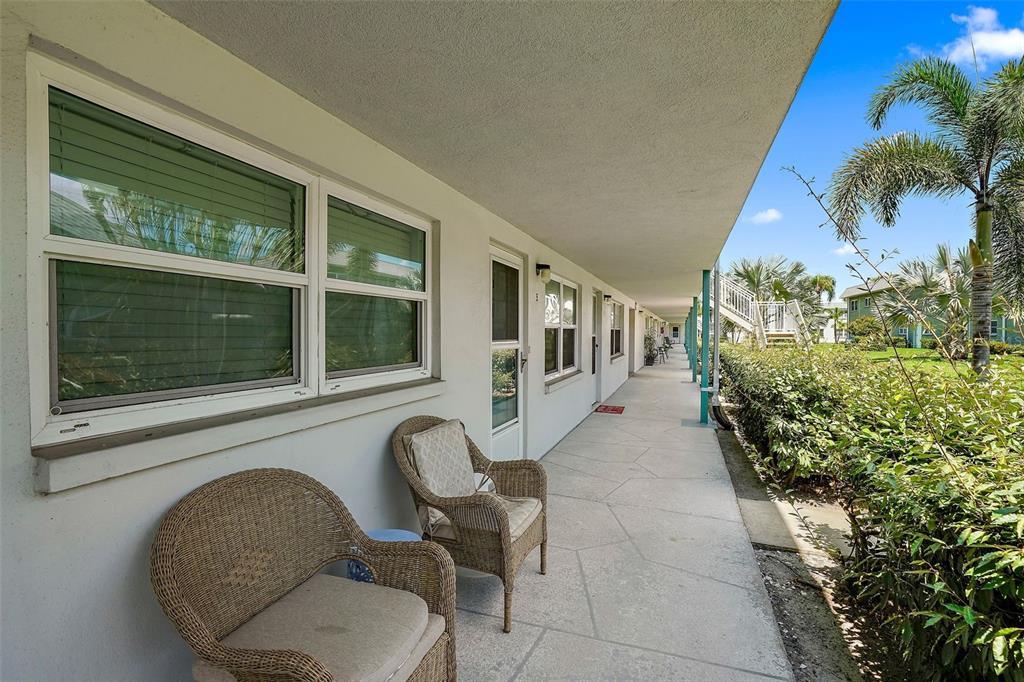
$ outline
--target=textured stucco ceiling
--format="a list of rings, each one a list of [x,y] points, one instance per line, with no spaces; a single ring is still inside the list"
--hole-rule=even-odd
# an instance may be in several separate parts
[[[618,3],[380,2],[211,2],[155,0],[159,8],[283,84],[387,146],[666,317],[680,314],[700,287],[700,269],[712,267],[837,5],[837,0],[813,0]]]

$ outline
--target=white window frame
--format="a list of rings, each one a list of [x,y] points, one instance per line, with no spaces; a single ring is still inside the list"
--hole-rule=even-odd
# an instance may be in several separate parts
[[[560,287],[559,291],[558,324],[552,324],[548,322],[545,314],[544,325],[545,332],[549,329],[557,329],[556,346],[556,370],[551,372],[545,372],[545,381],[549,382],[581,371],[579,364],[580,358],[579,310],[580,292],[580,286],[574,282],[558,275],[552,274],[551,281],[558,283]],[[569,329],[575,330],[574,339],[574,364],[567,366],[563,366],[563,331]],[[567,287],[575,291],[574,324],[567,324],[563,322],[564,302],[564,292]],[[547,284],[545,284],[544,298],[546,314],[546,290]]]
[[[849,302],[850,304],[850,312],[855,312],[859,311],[859,299],[853,299]]]
[[[27,53],[27,187],[28,233],[27,292],[31,442],[33,448],[268,407],[311,398],[430,377],[432,300],[431,222],[336,183],[242,141],[48,57]],[[62,414],[51,414],[51,353],[49,329],[50,301],[50,261],[61,258],[102,264],[291,287],[299,292],[298,383],[185,397]],[[305,186],[304,245],[304,273],[295,273],[50,234],[48,90],[51,86]],[[326,284],[326,198],[328,193],[426,231],[425,292],[397,292],[387,288],[345,282],[345,290],[385,295],[422,300],[420,320],[421,365],[417,367],[328,380],[325,371],[323,325],[325,290],[337,290],[338,279]]]
[[[610,359],[613,360],[622,357],[626,354],[626,344],[625,346],[623,327],[625,325],[625,305],[613,299],[611,302],[609,326],[609,347]],[[619,330],[620,348],[616,353],[612,341],[612,331]],[[617,310],[620,311],[620,325],[624,325],[623,326],[615,327],[615,314]]]
[[[320,183],[319,210],[319,244],[326,246],[318,250],[318,269],[321,274],[320,281],[322,295],[318,296],[318,340],[320,393],[337,393],[428,378],[431,376],[430,362],[432,350],[430,329],[432,290],[432,226],[430,221],[398,209],[365,194],[323,178]],[[328,277],[327,254],[326,249],[328,228],[327,221],[329,195],[385,216],[424,233],[424,291],[407,290]],[[419,360],[413,367],[404,366],[395,368],[369,368],[364,371],[353,371],[345,376],[328,377],[326,370],[326,292],[359,294],[419,302],[418,330]]]

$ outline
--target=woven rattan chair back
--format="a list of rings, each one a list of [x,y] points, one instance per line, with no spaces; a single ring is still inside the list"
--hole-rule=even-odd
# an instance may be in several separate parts
[[[256,469],[225,476],[200,487],[179,501],[162,522],[152,548],[151,577],[160,605],[188,642],[191,628],[202,627],[219,640],[330,563],[348,556],[350,540],[365,537],[339,499],[326,487],[302,473],[279,469]]]
[[[447,420],[439,417],[423,415],[410,418],[402,422],[394,431],[392,437],[393,452],[399,469],[408,482],[415,501],[418,505],[423,500],[421,491],[426,491],[427,487],[422,481],[415,466],[413,454],[406,448],[404,438],[442,424]],[[475,470],[486,460],[479,448],[467,434],[466,443]]]

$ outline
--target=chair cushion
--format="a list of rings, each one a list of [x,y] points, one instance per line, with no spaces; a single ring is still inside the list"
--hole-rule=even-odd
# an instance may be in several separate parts
[[[415,467],[423,483],[431,492],[440,497],[460,497],[474,494],[476,490],[472,465],[466,441],[465,431],[461,422],[457,420],[449,420],[439,425],[404,438],[404,443],[407,451],[412,453]]]
[[[510,497],[487,492],[481,494],[493,496],[502,504],[508,514],[510,534],[513,541],[522,536],[542,511],[542,505],[539,499],[529,497],[525,498]],[[440,517],[435,520],[433,513],[431,517],[432,525],[432,537],[436,539],[456,540],[455,532],[448,518],[436,510],[430,509]]]
[[[221,640],[224,645],[241,648],[298,650],[310,654],[328,668],[335,681],[401,682],[408,679],[422,658],[444,631],[444,617],[428,614],[426,603],[418,596],[409,592],[318,573]],[[199,659],[192,668],[196,682],[233,682],[234,678],[227,671]]]

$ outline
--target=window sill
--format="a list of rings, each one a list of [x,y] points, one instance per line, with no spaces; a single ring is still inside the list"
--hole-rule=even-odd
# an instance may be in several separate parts
[[[625,357],[625,353],[621,353],[611,356],[610,361],[611,364],[615,363],[618,360]]]
[[[545,382],[545,394],[548,394],[561,388],[573,382],[573,380],[577,379],[583,374],[582,370],[577,369],[575,371],[565,375],[560,376]]]
[[[35,474],[36,492],[53,493],[186,459],[267,439],[437,396],[444,391],[444,381],[431,378],[333,395],[318,396],[267,407],[189,420],[161,426],[124,431],[115,434],[32,448],[32,455],[38,459]]]

